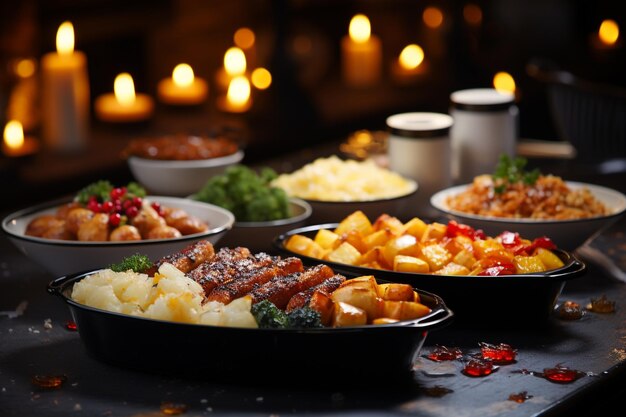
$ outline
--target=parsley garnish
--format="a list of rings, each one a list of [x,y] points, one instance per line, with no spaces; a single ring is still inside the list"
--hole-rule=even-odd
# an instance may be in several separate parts
[[[498,194],[500,194],[506,190],[507,185],[521,182],[526,185],[533,185],[542,173],[536,168],[531,171],[524,171],[528,161],[522,157],[517,157],[513,159],[506,154],[501,154],[497,165],[493,175],[494,180],[501,180],[495,182],[498,184],[494,187],[494,191]]]

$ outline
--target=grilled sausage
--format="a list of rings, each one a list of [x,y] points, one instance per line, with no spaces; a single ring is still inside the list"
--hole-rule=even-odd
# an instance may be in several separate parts
[[[345,277],[338,274],[324,280],[324,281],[319,284],[298,293],[292,296],[287,305],[285,311],[289,312],[295,309],[302,308],[308,305],[314,292],[316,291],[320,291],[330,295],[337,288],[345,281]]]
[[[253,290],[250,294],[252,297],[252,304],[256,303],[266,299],[270,301],[280,309],[284,310],[291,298],[296,294],[309,288],[318,285],[335,274],[329,266],[320,264],[307,270],[300,274],[295,274],[284,277],[276,277],[263,285]]]
[[[192,244],[181,251],[164,257],[157,261],[154,269],[157,270],[164,263],[170,263],[183,272],[187,273],[202,263],[213,258],[215,254],[213,245],[208,240],[202,240]]]

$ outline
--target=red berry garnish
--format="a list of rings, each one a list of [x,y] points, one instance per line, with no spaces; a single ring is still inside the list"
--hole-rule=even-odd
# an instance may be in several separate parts
[[[130,218],[133,218],[138,214],[139,210],[136,206],[132,206],[125,210],[126,215]]]
[[[112,190],[111,189],[110,195],[112,199],[120,198],[125,195],[127,191],[126,188],[127,187],[119,187]]]
[[[101,205],[101,209],[103,213],[110,213],[112,212],[114,208],[114,204],[110,201],[106,201]]]
[[[96,213],[99,213],[101,210],[101,206],[95,199],[93,200],[89,200],[89,202],[87,204],[87,208],[92,211]]]
[[[126,199],[128,200],[124,200],[122,204],[123,209],[126,210],[132,206],[133,206],[133,203],[131,199]]]
[[[139,197],[134,197],[132,200],[132,202],[134,206],[139,208],[141,207],[143,203],[143,199]]]
[[[151,206],[159,215],[159,216],[163,217],[164,213],[163,214],[163,209],[160,203],[156,202],[152,202]]]
[[[120,223],[121,219],[121,215],[118,213],[113,213],[109,215],[109,224],[114,227],[117,227]]]

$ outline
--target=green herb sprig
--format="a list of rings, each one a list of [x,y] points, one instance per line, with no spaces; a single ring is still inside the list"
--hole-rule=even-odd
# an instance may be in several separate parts
[[[498,163],[492,176],[496,183],[494,190],[497,194],[503,193],[509,184],[522,183],[526,185],[534,185],[541,174],[540,170],[536,168],[531,171],[526,171],[525,168],[528,162],[526,158],[520,157],[512,158],[506,154],[501,154]]]
[[[154,264],[148,257],[148,256],[136,253],[136,254],[126,257],[119,263],[110,265],[109,268],[115,272],[125,272],[131,270],[135,272],[140,273],[144,272],[151,268]]]

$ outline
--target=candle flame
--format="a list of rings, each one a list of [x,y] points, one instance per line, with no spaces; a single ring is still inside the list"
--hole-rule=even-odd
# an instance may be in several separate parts
[[[255,36],[254,32],[250,29],[246,27],[242,27],[236,31],[233,38],[235,45],[243,49],[249,49],[254,45],[255,41]]]
[[[11,149],[18,149],[22,147],[24,142],[24,136],[22,124],[18,121],[14,120],[10,120],[6,125],[4,131],[4,141],[7,147]]]
[[[72,23],[68,21],[64,21],[59,27],[56,38],[56,44],[57,50],[59,54],[65,56],[70,55],[73,53],[75,41],[74,33],[74,29]]]
[[[250,84],[247,78],[240,75],[233,78],[230,83],[228,89],[227,94],[227,98],[228,102],[236,106],[240,107],[245,105],[249,99],[250,95]]]
[[[361,14],[357,14],[351,19],[349,27],[349,35],[351,39],[355,42],[360,43],[364,43],[368,41],[371,35],[371,27],[369,19],[365,15]]]
[[[607,45],[614,45],[617,41],[619,37],[619,26],[615,21],[610,19],[605,19],[601,24],[598,33],[599,38],[601,42]]]
[[[188,87],[192,85],[194,81],[194,74],[193,70],[189,64],[181,63],[174,68],[172,75],[173,81],[176,86],[181,87]]]
[[[270,86],[272,82],[272,78],[271,74],[267,69],[263,68],[257,68],[252,72],[251,79],[252,83],[257,89],[261,90],[265,90]]]
[[[415,44],[410,44],[403,49],[398,59],[400,66],[406,69],[415,69],[423,62],[424,58],[424,54],[423,49],[419,46]]]
[[[444,18],[443,12],[437,7],[430,6],[425,9],[422,16],[423,21],[429,28],[435,29],[441,26],[443,22]]]
[[[246,70],[246,58],[244,53],[241,48],[235,47],[230,47],[226,52],[224,56],[224,67],[227,74],[233,76],[244,74]]]
[[[515,94],[516,88],[516,84],[514,79],[509,73],[505,72],[499,72],[494,75],[493,82],[494,87],[497,91],[511,93]]]
[[[124,106],[128,106],[132,105],[135,101],[135,92],[134,83],[132,78],[130,74],[126,73],[121,73],[115,78],[114,85],[114,94],[116,99],[120,104]]]

